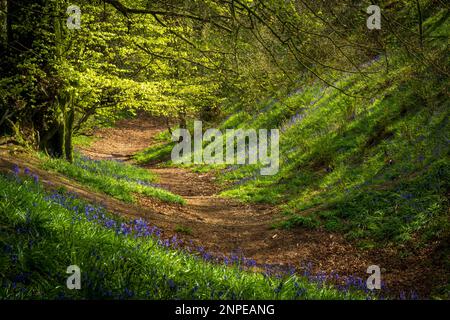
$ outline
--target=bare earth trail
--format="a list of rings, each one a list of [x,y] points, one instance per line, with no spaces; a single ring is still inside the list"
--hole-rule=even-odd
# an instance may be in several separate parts
[[[296,229],[292,230],[275,230],[270,227],[275,220],[280,218],[275,207],[264,205],[246,205],[233,200],[222,198],[217,195],[220,189],[214,182],[214,178],[208,174],[198,174],[182,168],[148,166],[147,168],[159,176],[158,185],[185,198],[187,202],[185,206],[163,203],[150,198],[140,197],[138,203],[132,204],[121,202],[104,194],[95,192],[59,174],[42,170],[37,159],[20,153],[11,154],[11,150],[0,149],[0,171],[11,171],[14,165],[28,168],[39,175],[41,182],[49,188],[57,188],[61,186],[87,200],[102,205],[111,212],[132,218],[142,218],[163,230],[163,237],[167,238],[176,234],[189,246],[202,247],[207,251],[218,256],[239,252],[247,258],[255,260],[258,265],[273,264],[281,267],[294,266],[300,271],[306,264],[311,264],[313,272],[337,273],[342,276],[352,275],[367,278],[366,269],[371,265],[379,265],[382,269],[382,279],[393,292],[412,289],[426,296],[433,284],[446,283],[446,269],[432,263],[436,248],[418,250],[408,256],[400,257],[398,251],[387,248],[367,250],[359,249],[344,239],[342,235],[319,230]],[[132,163],[133,154],[154,144],[154,136],[164,130],[164,126],[154,119],[143,117],[137,119],[120,121],[114,128],[102,129],[95,133],[97,139],[90,147],[80,148],[81,153],[95,159],[116,159]],[[193,231],[189,234],[180,234],[175,231],[182,226]]]
[[[400,258],[397,252],[388,248],[373,250],[362,250],[347,242],[341,235],[318,230],[274,230],[270,226],[279,216],[275,207],[264,205],[246,205],[233,200],[221,198],[217,194],[220,190],[211,175],[195,173],[187,169],[168,167],[147,166],[146,167],[159,176],[159,184],[164,188],[185,198],[188,204],[184,206],[177,206],[159,203],[147,198],[140,198],[139,203],[142,208],[151,209],[159,215],[155,218],[149,217],[150,222],[165,229],[168,233],[175,233],[176,228],[182,226],[192,230],[192,234],[178,236],[218,255],[223,254],[228,255],[232,252],[241,252],[245,257],[255,259],[259,265],[274,264],[281,266],[292,265],[300,269],[307,264],[311,264],[313,272],[337,273],[341,275],[351,275],[366,278],[367,267],[374,264],[382,266],[383,280],[393,291],[406,290],[412,287],[425,293],[432,283],[438,280],[435,275],[441,273],[426,263],[432,252],[422,251],[408,257]],[[81,150],[85,155],[97,159],[111,158],[131,162],[133,154],[155,143],[154,136],[166,128],[156,120],[144,116],[137,119],[121,121],[113,128],[99,130],[96,134],[97,140],[88,148]]]
[[[220,190],[209,174],[198,174],[182,168],[147,166],[149,170],[158,175],[161,187],[184,197],[188,204],[184,206],[164,204],[143,197],[139,200],[141,207],[150,208],[172,221],[171,230],[174,231],[177,226],[187,227],[192,230],[192,235],[180,235],[217,254],[227,254],[238,251],[248,258],[253,258],[260,264],[294,265],[298,267],[311,262],[320,271],[333,271],[344,274],[364,273],[368,265],[368,258],[354,249],[339,236],[312,231],[305,232],[299,231],[274,230],[270,227],[275,218],[279,218],[275,208],[267,205],[246,205],[230,199],[221,198],[217,194]],[[121,121],[113,128],[103,129],[96,132],[96,141],[89,147],[81,149],[82,153],[94,159],[114,159],[132,162],[132,155],[156,142],[152,138],[166,128],[150,117]],[[153,220],[152,223],[158,225],[159,220]]]

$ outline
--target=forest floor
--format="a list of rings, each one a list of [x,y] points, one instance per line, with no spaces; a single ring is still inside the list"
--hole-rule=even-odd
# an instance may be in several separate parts
[[[39,168],[38,160],[21,155],[10,156],[0,151],[0,168],[11,170],[13,164],[29,168],[40,176],[42,182],[51,188],[63,186],[66,190],[76,193],[89,201],[100,204],[110,211],[128,217],[143,218],[162,229],[166,238],[176,234],[187,246],[203,247],[206,251],[218,256],[224,254],[228,255],[233,252],[255,260],[260,267],[270,263],[284,269],[294,265],[299,270],[304,270],[306,265],[310,265],[310,272],[336,273],[342,276],[358,276],[364,279],[368,277],[366,270],[371,265],[380,265],[382,272],[382,280],[392,292],[396,292],[413,290],[421,295],[428,295],[433,286],[445,280],[445,270],[435,266],[432,262],[435,247],[422,248],[404,255],[397,249],[389,247],[370,249],[361,249],[344,239],[342,235],[321,230],[298,229],[288,230],[272,229],[271,224],[282,217],[276,208],[268,205],[249,205],[218,196],[221,189],[215,182],[214,176],[209,173],[196,173],[186,169],[153,165],[145,166],[159,177],[158,183],[161,187],[181,196],[187,201],[186,205],[164,203],[143,196],[134,204],[123,203],[108,196],[91,190],[58,174],[45,171]],[[133,163],[133,155],[157,142],[154,137],[166,128],[163,124],[152,118],[140,117],[136,119],[119,121],[114,128],[101,129],[95,132],[96,139],[89,147],[78,147],[83,154],[94,159],[113,159]]]

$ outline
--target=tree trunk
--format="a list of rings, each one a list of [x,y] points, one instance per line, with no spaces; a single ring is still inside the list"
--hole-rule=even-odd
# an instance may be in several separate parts
[[[65,135],[65,153],[66,151],[65,157],[68,162],[72,163],[73,161],[73,144],[72,140],[73,134],[73,129],[74,123],[75,113],[73,105],[73,97],[71,97],[70,105],[70,109],[67,115],[65,129],[66,130]]]
[[[0,0],[0,32],[1,44],[4,50],[6,51],[6,49],[8,41],[8,32],[9,28],[8,23],[8,4],[7,0]]]
[[[172,135],[172,130],[170,124],[169,118],[166,117],[165,119],[166,125],[170,135]]]
[[[183,111],[182,110],[179,114],[179,128],[182,129],[186,129],[187,127],[186,117],[186,113]],[[183,139],[181,135],[180,134],[179,141],[177,142],[181,143]]]
[[[420,0],[416,0],[416,2],[418,13],[418,18],[419,32],[419,36],[420,46],[423,50],[423,20],[421,7],[420,2]]]
[[[49,156],[59,158],[64,157],[65,153],[65,124],[60,122],[55,124],[55,128],[46,134],[44,138],[41,142],[41,149],[45,151]]]

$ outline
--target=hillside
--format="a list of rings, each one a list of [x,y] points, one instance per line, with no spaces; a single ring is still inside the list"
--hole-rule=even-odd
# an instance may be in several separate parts
[[[274,304],[280,310],[288,310],[276,300],[374,300],[411,299],[450,300],[450,146],[449,51],[450,11],[446,2],[438,0],[323,1],[311,0],[207,0],[186,1],[106,0],[102,1],[36,0],[1,0],[0,5],[0,269],[0,300],[174,300],[170,306],[185,307],[184,300],[214,300],[228,307],[235,300],[268,300],[260,305]]]
[[[390,70],[383,71],[382,56],[364,65],[367,76],[351,76],[337,83],[338,87],[347,88],[345,93],[324,86],[316,81],[311,81],[289,95],[260,102],[247,111],[241,104],[230,105],[223,115],[223,121],[211,125],[221,129],[280,128],[280,172],[272,176],[261,176],[260,166],[184,165],[198,172],[214,172],[225,190],[220,194],[250,203],[268,203],[280,207],[282,218],[273,223],[273,227],[293,229],[300,233],[305,229],[317,229],[340,233],[359,247],[368,249],[381,248],[397,251],[402,257],[417,256],[417,263],[427,261],[446,269],[450,267],[449,173],[449,82],[447,76],[433,74],[433,68],[411,64],[399,58],[392,59]],[[155,163],[168,160],[174,143],[168,143],[149,148],[135,157],[139,163]],[[429,36],[437,36],[449,29],[448,20],[438,16],[427,22],[441,21],[440,25],[431,30]]]

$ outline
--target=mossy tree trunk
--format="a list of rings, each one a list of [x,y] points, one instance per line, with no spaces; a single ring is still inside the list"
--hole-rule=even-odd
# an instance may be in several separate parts
[[[67,112],[65,126],[65,156],[66,160],[72,163],[73,161],[73,140],[72,142],[73,135],[73,131],[75,115],[75,112],[73,104],[73,96],[71,96],[70,100],[69,111]]]
[[[186,113],[184,109],[182,109],[179,113],[179,128],[182,129],[187,129],[187,126]],[[178,142],[181,143],[183,139],[182,136],[180,136]]]
[[[58,129],[56,135],[57,136],[56,143],[53,147],[55,156],[63,158],[72,163],[73,159],[73,148],[72,141],[73,129],[75,114],[73,103],[73,92],[67,90],[67,86],[63,85],[59,89],[60,94],[57,100],[57,104],[55,107],[56,113],[59,114],[58,121]],[[62,64],[64,63],[63,50],[62,44],[64,43],[63,28],[61,20],[56,14],[54,21],[54,29],[56,41],[56,46],[55,51],[58,59]],[[58,1],[55,4],[55,12],[59,12],[60,7]]]

